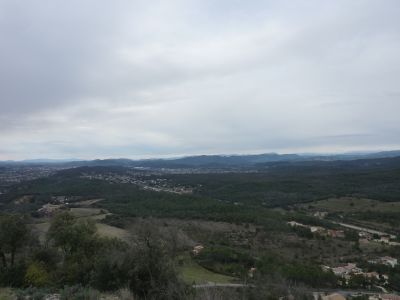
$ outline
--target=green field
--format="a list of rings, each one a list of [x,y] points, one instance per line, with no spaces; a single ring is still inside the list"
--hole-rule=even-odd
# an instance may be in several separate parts
[[[185,255],[180,259],[183,259],[183,265],[178,268],[181,273],[185,282],[189,284],[202,284],[210,282],[215,283],[232,283],[236,278],[212,272],[204,268],[193,261],[189,255]]]
[[[114,238],[118,238],[127,241],[129,240],[129,234],[126,230],[102,223],[98,223],[98,221],[104,219],[109,213],[103,209],[93,208],[71,208],[70,211],[75,217],[80,218],[84,218],[91,219],[95,221],[99,236],[100,235],[106,237]]]

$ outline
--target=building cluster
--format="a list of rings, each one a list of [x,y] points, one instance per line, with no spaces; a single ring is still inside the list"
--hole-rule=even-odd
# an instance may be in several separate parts
[[[5,185],[10,185],[19,183],[23,181],[27,181],[49,176],[54,173],[58,169],[54,167],[38,166],[34,166],[30,167],[26,166],[17,166],[13,167],[8,167],[0,168],[0,185],[7,186]]]
[[[345,279],[346,284],[353,276],[362,276],[367,279],[372,280],[378,280],[382,281],[382,284],[387,284],[388,282],[388,276],[384,274],[382,275],[381,275],[376,272],[364,272],[361,268],[357,267],[355,263],[348,263],[345,265],[331,268],[329,267],[325,267],[325,269],[330,269],[335,275],[344,279]]]
[[[140,175],[110,173],[103,173],[89,174],[85,173],[80,176],[83,178],[93,180],[101,180],[106,181],[110,183],[116,184],[132,184],[136,185],[145,190],[149,190],[159,192],[166,192],[180,194],[190,194],[194,191],[191,187],[187,187],[178,185],[172,185],[167,179],[161,178],[147,178]]]
[[[326,271],[331,271],[337,276],[345,280],[347,285],[349,281],[353,276],[361,276],[369,280],[373,280],[380,281],[382,285],[387,285],[388,283],[389,276],[385,274],[379,274],[376,272],[364,272],[361,268],[357,267],[356,263],[348,263],[343,265],[335,267],[323,266],[321,267]],[[380,264],[388,266],[394,268],[398,263],[397,259],[389,256],[386,256],[367,261],[372,264]]]
[[[400,246],[400,243],[393,240],[397,237],[396,236],[388,234],[373,234],[369,232],[364,231],[360,231],[359,233],[360,243],[376,242],[386,244],[392,246]]]

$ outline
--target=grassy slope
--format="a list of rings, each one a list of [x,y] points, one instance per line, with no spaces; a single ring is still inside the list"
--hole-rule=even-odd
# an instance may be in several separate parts
[[[107,237],[115,237],[127,241],[129,240],[129,234],[126,230],[102,223],[98,223],[97,221],[103,219],[108,213],[101,213],[101,210],[97,208],[73,208],[69,211],[76,217],[82,219],[89,218],[95,221],[96,225],[99,235]],[[50,219],[46,218],[40,218],[42,219],[37,219],[33,225],[34,230],[36,231],[39,237],[39,240],[43,242],[45,240],[45,236],[50,226]]]
[[[183,266],[180,266],[179,269],[183,277],[184,281],[190,284],[194,283],[199,284],[211,282],[216,283],[230,283],[235,280],[235,278],[220,274],[215,273],[208,270],[202,267],[192,260],[189,255],[183,256]]]

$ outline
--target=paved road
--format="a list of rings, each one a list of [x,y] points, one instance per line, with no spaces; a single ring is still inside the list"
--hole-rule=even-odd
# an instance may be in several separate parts
[[[381,236],[383,235],[387,235],[394,239],[396,238],[396,236],[391,234],[375,230],[367,228],[354,225],[339,222],[331,221],[334,223],[342,226],[348,228],[353,229],[359,231],[364,231],[372,234],[376,234]]]

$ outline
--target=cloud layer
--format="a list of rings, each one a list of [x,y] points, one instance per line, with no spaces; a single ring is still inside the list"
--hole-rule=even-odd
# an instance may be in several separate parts
[[[0,159],[82,157],[146,157],[206,153],[301,152],[371,150],[400,148],[400,58],[400,4],[398,0],[280,1],[149,1],[46,0],[38,2],[15,0],[0,0]]]

